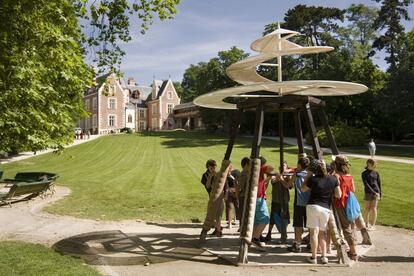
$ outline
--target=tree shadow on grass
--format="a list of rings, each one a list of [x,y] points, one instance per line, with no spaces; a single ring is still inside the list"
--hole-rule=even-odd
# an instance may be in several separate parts
[[[228,135],[224,136],[221,136],[210,134],[203,132],[170,131],[164,132],[160,131],[161,132],[143,132],[138,135],[144,137],[157,137],[162,138],[161,145],[168,148],[177,148],[206,147],[221,146],[226,147],[228,143],[229,139]],[[235,148],[245,148],[250,149],[252,146],[252,137],[244,137],[240,134],[236,139]],[[271,152],[279,152],[279,141],[271,141],[263,138],[262,143],[262,147],[272,148]],[[297,147],[285,144],[285,153],[297,155],[298,153]]]
[[[88,264],[95,265],[125,266],[130,265],[143,265],[148,263],[153,264],[182,260],[204,263],[210,263],[224,265],[229,263],[197,247],[198,236],[175,233],[156,234],[148,233],[139,234],[135,233],[125,233],[119,230],[112,230],[110,231],[101,231],[86,233],[64,239],[54,244],[53,247],[57,252],[79,258]]]

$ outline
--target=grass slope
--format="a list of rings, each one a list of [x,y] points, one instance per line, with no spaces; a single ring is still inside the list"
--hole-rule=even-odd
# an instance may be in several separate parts
[[[207,200],[207,195],[200,182],[201,175],[205,169],[205,160],[210,159],[222,160],[228,139],[200,133],[169,132],[108,136],[67,149],[63,155],[47,154],[3,166],[7,178],[19,171],[49,171],[59,173],[58,184],[72,188],[72,194],[65,199],[51,206],[46,210],[55,213],[87,218],[114,220],[138,218],[153,221],[166,221],[185,222],[204,219]],[[414,165],[385,162],[380,162],[379,169],[383,183],[384,200],[380,204],[379,222],[383,224],[414,228],[414,218],[412,200],[414,193],[410,186],[410,180],[414,178]],[[231,158],[238,169],[242,157],[250,155],[251,139],[240,138],[236,144]],[[270,164],[277,164],[279,159],[276,141],[263,140],[261,154],[265,156]],[[355,176],[358,197],[362,202],[363,190],[360,175],[365,165],[365,160],[351,158],[352,172]],[[296,147],[286,145],[286,159],[290,165],[295,165],[297,151]]]
[[[70,276],[74,275],[81,276],[91,276],[100,275],[97,271],[90,267],[83,264],[81,260],[66,256],[61,255],[52,250],[41,245],[14,241],[2,241],[0,244],[0,275],[5,275],[10,276],[17,275],[21,276],[38,275],[51,275]]]

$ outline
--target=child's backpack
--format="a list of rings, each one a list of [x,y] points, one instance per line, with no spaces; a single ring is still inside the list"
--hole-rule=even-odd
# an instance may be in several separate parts
[[[346,207],[345,210],[348,221],[352,222],[356,220],[360,215],[361,211],[360,210],[360,206],[358,201],[354,193],[353,192],[349,192],[348,198],[346,203]]]

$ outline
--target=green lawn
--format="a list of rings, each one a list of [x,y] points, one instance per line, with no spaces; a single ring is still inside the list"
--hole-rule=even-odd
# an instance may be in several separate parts
[[[406,159],[414,160],[414,147],[402,146],[397,147],[387,146],[381,146],[377,145],[376,154],[377,155],[393,157],[399,158]],[[352,147],[350,148],[342,148],[339,150],[346,152],[369,155],[369,151],[367,147]]]
[[[63,256],[44,246],[37,244],[33,244],[15,241],[2,241],[0,244],[0,275],[4,275],[11,276],[16,275],[20,276],[49,275],[70,276],[75,275],[79,276],[100,275],[96,270],[82,263],[82,261],[68,256]]]
[[[205,161],[210,158],[221,160],[225,152],[227,139],[222,137],[210,136],[203,133],[168,132],[108,136],[68,149],[62,155],[48,154],[2,166],[7,177],[11,177],[18,171],[44,170],[59,173],[58,184],[71,187],[72,195],[47,208],[49,212],[87,218],[114,220],[138,218],[151,221],[166,221],[185,222],[204,219],[208,196],[200,182],[201,175],[205,169]],[[412,201],[414,193],[410,186],[414,175],[413,165],[380,161],[379,169],[383,182],[384,199],[380,204],[379,222],[383,224],[414,228],[414,219]],[[250,155],[250,138],[239,139],[234,149],[232,159],[237,168],[242,157]],[[261,152],[267,159],[270,164],[277,164],[279,159],[277,142],[264,140]],[[360,179],[360,175],[364,167],[365,160],[350,158],[358,189],[358,198],[362,199],[363,188]],[[286,146],[286,158],[289,164],[294,165],[296,161],[297,147]]]

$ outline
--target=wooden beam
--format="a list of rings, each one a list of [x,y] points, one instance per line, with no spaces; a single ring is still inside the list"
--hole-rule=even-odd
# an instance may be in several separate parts
[[[259,104],[256,109],[255,127],[251,153],[251,158],[258,158],[260,153],[260,148],[262,136],[263,129],[264,115],[264,104]]]
[[[294,115],[295,130],[296,132],[299,154],[305,153],[304,146],[303,134],[302,129],[301,119],[299,110],[293,113]]]
[[[224,160],[229,160],[231,155],[234,144],[238,131],[240,127],[241,119],[243,114],[243,110],[241,109],[239,109],[235,115],[234,119],[233,120],[232,125],[230,129],[229,140],[226,152],[224,158]]]
[[[324,109],[325,108],[320,108],[318,111],[319,116],[322,123],[332,151],[333,156],[334,155],[338,155],[339,153],[339,151],[333,135],[329,125],[326,113]]]
[[[306,105],[305,103],[305,114],[308,122],[309,128],[310,134],[311,132],[312,141],[312,145],[314,157],[320,160],[322,160],[323,156],[323,154],[321,150],[317,135],[317,133],[312,114],[311,110],[310,105],[308,102]]]
[[[283,111],[279,111],[279,141],[280,159],[280,172],[283,173],[284,155],[284,141],[283,124]]]

